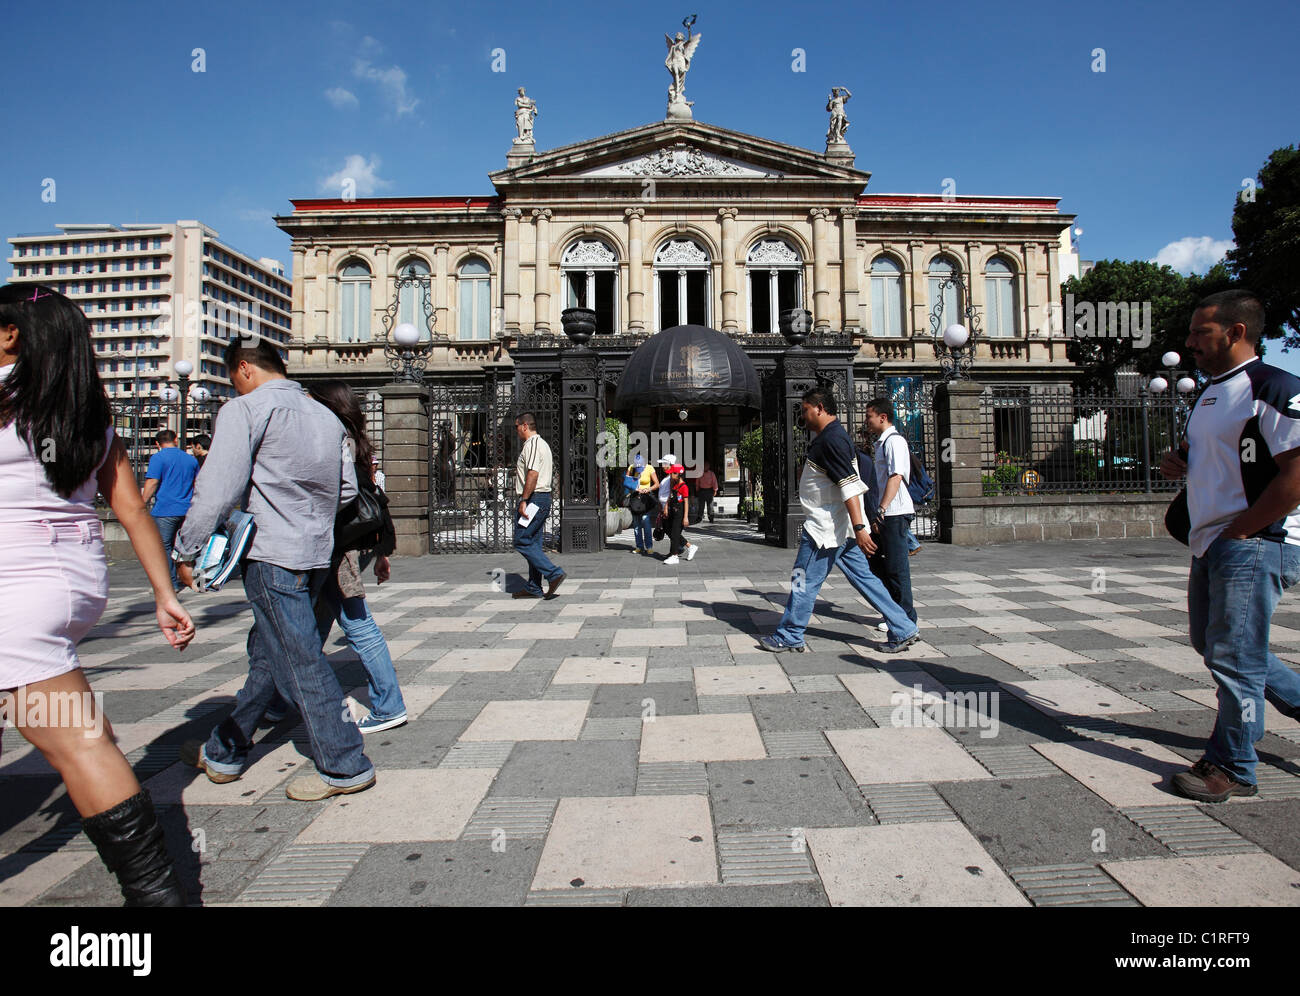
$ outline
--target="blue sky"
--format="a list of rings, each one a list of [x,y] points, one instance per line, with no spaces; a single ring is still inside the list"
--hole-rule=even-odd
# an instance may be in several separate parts
[[[4,235],[52,230],[55,222],[155,222],[198,217],[241,251],[291,262],[288,239],[269,219],[290,210],[290,197],[338,196],[330,176],[361,176],[359,195],[489,195],[488,171],[502,167],[513,135],[513,89],[523,84],[541,107],[535,132],[540,150],[662,119],[667,83],[663,39],[691,12],[704,36],[686,84],[698,120],[820,151],[825,141],[825,96],[833,84],[850,88],[848,138],[874,192],[937,192],[950,176],[958,194],[1051,194],[1079,218],[1084,258],[1165,259],[1202,270],[1229,239],[1233,199],[1274,148],[1300,140],[1295,101],[1300,7],[1292,3],[1130,2],[855,3],[836,8],[757,0],[725,4],[531,3],[130,3],[108,5],[55,1],[7,8],[6,85],[0,103],[9,141],[0,162],[0,228]],[[41,201],[43,179],[55,179],[56,202]],[[194,48],[204,48],[205,72],[192,72]],[[805,51],[805,72],[792,71],[795,48]],[[1096,48],[1105,49],[1105,72],[1093,72]],[[497,49],[504,50],[506,72],[491,71]]]

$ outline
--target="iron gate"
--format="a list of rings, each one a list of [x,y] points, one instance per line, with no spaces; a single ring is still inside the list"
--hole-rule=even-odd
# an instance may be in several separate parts
[[[426,406],[429,434],[429,465],[428,472],[430,553],[502,552],[511,550],[518,503],[514,467],[520,449],[513,419],[521,412],[532,411],[537,418],[538,430],[552,448],[556,475],[553,484],[554,501],[544,531],[544,547],[554,549],[559,534],[560,512],[560,447],[559,428],[560,396],[558,376],[523,375],[518,383],[509,376],[488,376],[483,382],[455,384],[425,382],[430,396]]]

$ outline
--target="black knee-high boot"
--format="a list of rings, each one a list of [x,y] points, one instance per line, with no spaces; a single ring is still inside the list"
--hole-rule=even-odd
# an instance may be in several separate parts
[[[101,813],[83,819],[82,826],[88,838],[95,844],[104,863],[117,877],[128,907],[180,907],[186,905],[186,896],[177,879],[147,790],[142,789],[138,794]]]

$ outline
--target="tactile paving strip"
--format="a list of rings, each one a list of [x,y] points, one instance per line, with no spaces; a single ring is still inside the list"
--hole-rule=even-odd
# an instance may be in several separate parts
[[[240,903],[262,903],[322,905],[349,875],[369,848],[369,844],[295,844],[287,847],[258,875],[236,900]]]
[[[1135,807],[1121,810],[1124,815],[1179,856],[1256,852],[1261,849],[1192,805],[1182,806],[1165,806]]]
[[[1191,711],[1205,708],[1205,707],[1175,692],[1166,690],[1151,690],[1147,691],[1125,691],[1121,693],[1130,699],[1157,711]]]
[[[527,799],[493,798],[482,803],[469,822],[461,836],[462,840],[531,839],[545,839],[559,800],[555,799]]]
[[[1256,767],[1256,778],[1260,797],[1267,799],[1291,799],[1300,798],[1300,778],[1274,766],[1260,762]]]
[[[458,742],[453,744],[440,763],[438,767],[455,768],[500,768],[505,764],[514,746],[514,742]]]
[[[802,831],[796,830],[772,831],[719,831],[717,836],[718,852],[723,884],[772,885],[819,880],[811,865]]]
[[[1102,741],[1108,741],[1130,736],[1132,732],[1128,727],[1118,722],[1100,717],[1073,717],[1070,722],[1064,724],[1066,729],[1074,733],[1081,738]]]
[[[181,725],[207,716],[215,712],[233,705],[235,700],[234,696],[222,695],[197,703],[186,704],[182,703],[172,706],[146,718],[143,722],[152,723]]]
[[[1007,872],[1035,906],[1136,906],[1140,905],[1133,897],[1095,865],[1083,864],[1064,864],[1048,866],[1010,868]]]
[[[429,707],[420,718],[424,719],[447,720],[452,719],[475,719],[488,703],[484,700],[454,700],[448,701],[440,700]]]
[[[549,890],[529,893],[525,900],[524,906],[623,906],[625,895],[623,890],[615,889],[587,889],[575,888],[568,891]]]
[[[996,778],[1027,778],[1052,777],[1065,773],[1029,745],[1014,745],[996,746],[977,740],[963,740],[961,745]]]
[[[708,785],[705,763],[697,762],[641,763],[638,768],[636,795],[656,794],[673,795],[690,794],[707,795]]]
[[[820,731],[776,732],[765,732],[761,735],[770,758],[798,758],[818,756],[832,756],[834,752]]]
[[[884,824],[889,823],[956,820],[957,816],[928,783],[900,783],[858,786],[879,823]]]
[[[139,779],[146,779],[161,772],[179,761],[179,744],[152,744],[131,752],[125,756]]]
[[[1067,680],[1078,679],[1080,675],[1061,666],[1049,666],[1037,667],[1030,665],[1017,665],[1018,670],[1022,671],[1034,680]]]
[[[642,732],[642,722],[641,718],[587,718],[579,737],[580,740],[639,740]]]

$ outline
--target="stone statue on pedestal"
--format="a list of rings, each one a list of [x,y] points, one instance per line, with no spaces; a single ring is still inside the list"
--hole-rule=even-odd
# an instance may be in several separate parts
[[[525,95],[525,87],[519,87],[515,103],[515,121],[518,134],[513,144],[520,145],[534,145],[533,126],[535,118],[540,112],[535,101]]]
[[[830,114],[830,124],[827,135],[827,145],[846,145],[845,132],[849,124],[845,112],[844,105],[852,96],[851,92],[845,87],[833,87],[829,97],[826,109]]]
[[[693,102],[687,101],[684,96],[684,82],[693,56],[702,38],[701,34],[691,35],[690,30],[696,19],[696,15],[692,15],[682,21],[687,33],[676,32],[675,38],[664,37],[668,47],[668,54],[664,64],[673,79],[668,91],[668,102],[667,117],[691,119],[692,115],[690,108]]]

